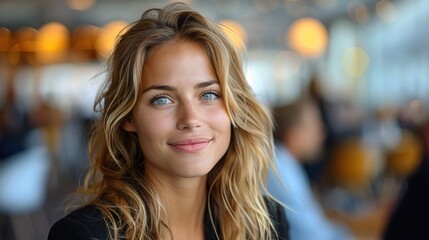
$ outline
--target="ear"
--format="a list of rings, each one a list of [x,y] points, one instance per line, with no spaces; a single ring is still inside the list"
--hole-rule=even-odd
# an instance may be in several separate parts
[[[127,118],[122,122],[121,126],[125,131],[132,132],[136,132],[136,129],[131,119],[132,118]]]

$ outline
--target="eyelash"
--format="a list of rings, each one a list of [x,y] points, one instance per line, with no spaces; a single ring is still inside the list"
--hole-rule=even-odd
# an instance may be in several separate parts
[[[218,98],[222,96],[217,92],[219,91],[211,90],[208,90],[204,91],[201,95],[201,97],[205,95],[206,94],[213,94]],[[212,100],[214,99],[209,99]]]
[[[167,95],[163,94],[158,94],[154,96],[149,100],[150,104],[154,104],[156,100],[158,100],[160,98],[166,98],[171,101],[169,97]],[[201,95],[201,97],[205,95],[206,94],[214,94],[217,98],[221,97],[221,96],[218,91],[214,90],[208,90],[204,91]],[[215,99],[208,99],[210,100],[206,100],[206,101],[210,101]]]
[[[160,98],[166,98],[171,101],[167,95],[163,94],[158,94],[154,96],[150,99],[149,103],[150,101],[150,105],[151,104],[157,105],[155,104],[154,104],[156,100],[158,100]]]

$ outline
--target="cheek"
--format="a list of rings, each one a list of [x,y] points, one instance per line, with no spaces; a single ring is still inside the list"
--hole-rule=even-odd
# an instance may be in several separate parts
[[[213,127],[216,132],[217,132],[219,139],[221,142],[219,151],[223,154],[222,155],[226,152],[230,144],[231,138],[231,121],[228,114],[227,114],[225,110],[221,111],[219,111],[215,114],[213,114],[211,120],[214,127]]]
[[[142,141],[150,143],[154,141],[164,135],[163,131],[167,129],[168,129],[169,123],[169,118],[162,118],[154,114],[149,115],[149,114],[143,116],[149,116],[147,117],[143,117],[137,118],[134,120],[134,124],[136,127],[140,142],[141,141],[142,143]]]
[[[229,133],[231,129],[231,121],[228,114],[227,114],[226,110],[222,109],[223,110],[216,111],[211,114],[208,115],[211,122],[216,128],[216,129],[227,132]]]

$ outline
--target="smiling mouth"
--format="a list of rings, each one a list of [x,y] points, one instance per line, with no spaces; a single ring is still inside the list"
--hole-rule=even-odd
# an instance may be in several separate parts
[[[212,139],[194,139],[190,140],[184,140],[168,144],[171,146],[175,149],[180,151],[187,152],[196,152],[201,150],[205,148],[210,143]]]

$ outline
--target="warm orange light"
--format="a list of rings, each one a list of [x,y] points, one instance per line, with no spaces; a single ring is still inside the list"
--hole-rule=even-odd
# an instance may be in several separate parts
[[[17,65],[19,63],[20,59],[20,49],[18,44],[15,44],[9,49],[8,54],[8,58],[9,62],[13,65]]]
[[[36,43],[36,52],[38,61],[42,63],[50,63],[62,60],[64,58],[69,46],[69,31],[65,26],[60,23],[56,22],[52,22],[42,26],[39,30],[38,40]]]
[[[75,10],[84,11],[89,9],[95,4],[96,0],[67,0],[67,3],[68,7]]]
[[[38,39],[39,33],[36,29],[28,27],[24,27],[17,30],[15,34],[15,40],[17,43],[17,45],[12,46],[8,53],[8,57],[10,62],[15,65],[19,63],[19,62],[23,62],[31,64],[36,64],[36,60],[34,54],[36,50],[36,43]]]
[[[88,51],[89,50],[94,50],[95,44],[95,42],[100,31],[101,30],[97,27],[92,25],[83,25],[74,29],[73,34],[72,32],[73,45],[73,49],[76,50]]]
[[[16,41],[18,42],[19,46],[21,52],[24,52],[31,53],[35,51],[35,47],[36,43],[39,33],[36,29],[28,27],[23,27],[25,28],[20,28],[16,33]]]
[[[102,28],[100,33],[96,41],[95,49],[100,56],[104,58],[108,58],[110,55],[116,43],[117,39],[120,35],[121,33],[125,32],[125,28],[127,27],[128,23],[124,21],[114,21],[107,24]]]
[[[71,51],[72,59],[77,61],[94,60],[97,58],[95,47],[96,41],[100,32],[100,28],[89,24],[85,24],[77,27],[73,31],[71,36],[72,38],[72,42],[71,46],[72,52]]]
[[[6,28],[2,27],[0,27],[0,52],[6,52],[8,51],[11,44],[11,41],[12,35],[10,30]]]
[[[219,22],[220,27],[235,47],[241,50],[245,48],[245,43],[247,40],[247,35],[245,30],[242,26],[242,25],[237,22],[230,20],[224,20]]]
[[[290,28],[286,36],[286,40],[290,47],[297,52],[304,56],[309,57],[315,57],[319,56],[323,54],[327,46],[328,38],[326,30],[323,24],[319,21],[315,19],[309,18],[301,18],[293,23]]]

